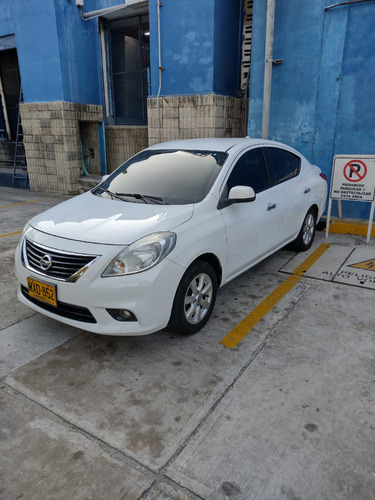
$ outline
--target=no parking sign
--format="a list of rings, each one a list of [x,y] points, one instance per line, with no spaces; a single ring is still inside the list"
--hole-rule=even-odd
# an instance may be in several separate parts
[[[357,156],[353,157],[341,155],[336,155],[334,159],[331,187],[331,198],[336,199],[343,199],[355,201],[373,201],[375,196],[375,156]]]
[[[335,155],[332,172],[330,197],[328,209],[326,231],[326,237],[328,237],[331,210],[332,206],[332,199],[337,199],[339,203],[339,213],[341,209],[341,200],[371,202],[371,206],[368,231],[367,236],[367,243],[370,240],[371,230],[375,206],[375,155],[359,155],[355,156],[343,155]]]

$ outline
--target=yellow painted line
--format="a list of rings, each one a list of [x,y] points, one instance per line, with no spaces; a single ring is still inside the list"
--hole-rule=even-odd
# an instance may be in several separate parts
[[[230,332],[222,339],[220,343],[229,348],[234,348],[250,331],[279,301],[301,281],[302,277],[306,272],[323,254],[330,246],[330,244],[322,244],[299,266],[295,270],[291,276],[287,280],[282,283],[263,301]]]
[[[262,302],[247,316],[225,337],[221,341],[220,343],[229,348],[234,348],[249,332],[285,295],[303,278],[301,277],[292,275],[280,285]]]
[[[292,274],[294,275],[303,276],[312,266],[325,252],[331,245],[329,244],[321,244],[310,256],[306,258],[304,262],[295,269]]]
[[[368,226],[368,222],[344,220],[333,218],[332,217],[329,229],[329,233],[342,234],[350,234],[363,236],[367,236]],[[371,236],[375,238],[375,226],[372,227]]]
[[[29,204],[38,202],[48,200],[51,198],[41,198],[43,199],[39,199],[23,202],[2,206],[0,206],[0,209],[9,207],[18,206],[26,204]]]
[[[9,233],[1,235],[0,234],[0,238],[8,237],[11,236],[20,234],[23,231],[17,231],[15,232]]]

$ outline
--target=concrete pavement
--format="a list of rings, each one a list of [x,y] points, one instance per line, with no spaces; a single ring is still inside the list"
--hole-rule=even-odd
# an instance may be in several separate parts
[[[1,252],[0,313],[0,498],[5,499],[166,499],[238,499],[261,500],[322,499],[373,500],[375,488],[375,321],[372,261],[375,257],[374,240],[367,246],[364,238],[347,235],[329,235],[330,247],[232,350],[220,341],[271,294],[313,252],[328,241],[319,232],[311,252],[297,255],[287,247],[220,290],[214,316],[203,330],[190,338],[166,331],[139,338],[102,337],[71,328],[37,314],[16,302],[16,286],[12,265],[14,249],[22,226],[31,216],[65,198],[9,188],[0,188],[0,246]]]

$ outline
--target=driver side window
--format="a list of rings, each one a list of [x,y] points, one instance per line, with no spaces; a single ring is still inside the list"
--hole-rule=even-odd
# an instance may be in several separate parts
[[[228,179],[227,184],[228,193],[232,187],[240,185],[252,187],[256,193],[263,191],[270,186],[262,151],[259,147],[255,149],[252,149],[244,153],[239,159],[235,165]]]

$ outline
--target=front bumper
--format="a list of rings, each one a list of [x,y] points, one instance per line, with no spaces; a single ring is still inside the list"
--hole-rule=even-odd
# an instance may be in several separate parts
[[[111,259],[115,257],[123,247],[108,245],[95,245],[79,242],[75,242],[50,236],[31,230],[27,237],[42,245],[67,251],[98,254],[100,258],[74,283],[52,279],[25,268],[22,264],[19,245],[16,251],[16,275],[19,282],[18,298],[23,303],[41,313],[64,323],[98,334],[132,336],[148,334],[165,328],[169,321],[175,293],[185,269],[166,258],[153,268],[137,274],[102,278],[101,275]],[[58,307],[48,306],[27,296],[27,276],[43,282],[55,285],[57,290]],[[131,311],[138,321],[118,321],[111,316],[106,309],[125,309]],[[70,314],[77,311],[78,315]]]

